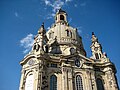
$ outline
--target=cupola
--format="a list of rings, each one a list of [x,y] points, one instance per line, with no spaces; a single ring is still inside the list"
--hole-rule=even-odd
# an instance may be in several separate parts
[[[91,48],[94,60],[95,59],[100,59],[101,58],[103,54],[102,49],[102,47],[98,40],[98,39],[95,35],[93,31],[92,33],[92,40],[91,38],[92,43]]]
[[[67,23],[67,14],[64,10],[60,9],[59,9],[55,16],[55,23],[62,23],[60,22],[64,23]]]

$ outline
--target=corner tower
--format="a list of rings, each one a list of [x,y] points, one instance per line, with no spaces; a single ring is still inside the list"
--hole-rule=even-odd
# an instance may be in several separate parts
[[[33,44],[31,53],[40,54],[40,53],[44,53],[44,47],[48,39],[47,38],[45,34],[46,34],[46,31],[44,27],[44,23],[43,23],[38,31],[38,33],[34,38],[34,44]]]
[[[92,53],[94,59],[99,59],[103,56],[102,47],[98,40],[98,39],[95,35],[93,31],[92,33],[92,40],[91,38],[92,43],[91,47]]]

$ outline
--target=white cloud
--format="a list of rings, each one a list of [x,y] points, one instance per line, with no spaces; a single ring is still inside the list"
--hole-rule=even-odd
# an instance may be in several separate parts
[[[71,17],[68,22],[69,24],[72,20],[72,19]]]
[[[47,27],[47,30],[51,29],[49,28],[51,27]]]
[[[19,17],[18,12],[16,12],[13,14],[17,17]]]
[[[73,0],[65,0],[65,2],[71,2]]]
[[[74,7],[77,7],[77,4],[74,4]]]
[[[50,19],[54,17],[55,15],[55,13],[50,13],[48,14],[46,19]]]
[[[82,30],[78,29],[78,33],[81,34],[82,32]]]
[[[19,14],[19,13],[15,11],[14,14],[16,18],[23,19]]]
[[[53,2],[49,0],[44,0],[45,5],[48,6],[52,7],[52,11],[55,12],[57,12],[55,11],[59,9],[64,5],[64,1],[60,0],[54,0]]]
[[[90,40],[90,35],[89,34],[85,34],[85,38],[86,38]]]
[[[71,0],[52,0],[54,1],[50,0],[43,0],[46,6],[48,6],[52,8],[52,13],[50,13],[50,16],[49,14],[47,19],[49,19],[55,16],[55,12],[63,6],[69,2],[73,1]]]
[[[81,6],[86,6],[86,2],[84,2],[79,5]]]
[[[20,40],[20,46],[22,46],[25,50],[23,52],[24,54],[29,52],[31,49],[34,42],[34,38],[33,40],[34,36],[33,34],[28,34],[26,37]]]
[[[53,9],[53,12],[55,12],[59,9],[64,5],[64,2],[60,0],[56,0],[52,5]]]
[[[55,13],[53,13],[50,15],[54,17],[55,15]]]
[[[44,0],[46,5],[51,5],[50,1],[48,0]]]
[[[83,32],[82,31],[83,27],[81,26],[79,27],[77,27],[77,31],[79,35]]]

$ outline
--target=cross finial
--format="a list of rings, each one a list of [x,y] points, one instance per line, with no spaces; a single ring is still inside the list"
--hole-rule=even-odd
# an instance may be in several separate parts
[[[94,32],[92,32],[92,35],[94,35]]]
[[[42,26],[44,26],[44,22],[43,21]]]

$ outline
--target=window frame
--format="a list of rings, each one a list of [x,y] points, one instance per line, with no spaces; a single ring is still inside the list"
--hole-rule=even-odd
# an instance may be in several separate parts
[[[103,79],[99,78],[96,79],[97,90],[105,90],[104,86]],[[99,80],[99,81],[98,82],[98,80]]]
[[[57,90],[57,76],[53,74],[53,75],[50,76],[50,90]]]
[[[57,64],[56,63],[52,63],[51,62],[50,67],[55,68],[57,68]]]
[[[60,20],[63,20],[64,22],[65,18],[64,15],[60,15]]]
[[[75,85],[76,89],[74,90],[84,90],[83,87],[83,81],[81,75],[76,75],[75,80]],[[79,80],[81,81],[78,81]]]
[[[97,53],[95,53],[95,58],[98,59],[99,59],[99,54]]]
[[[34,76],[33,72],[29,72],[26,76],[25,81],[25,83],[24,86],[25,84],[24,89],[27,90],[33,90],[34,86]],[[33,85],[29,87],[28,87],[30,83],[31,84]],[[31,87],[33,89],[28,89]],[[31,83],[29,82],[32,81]]]

